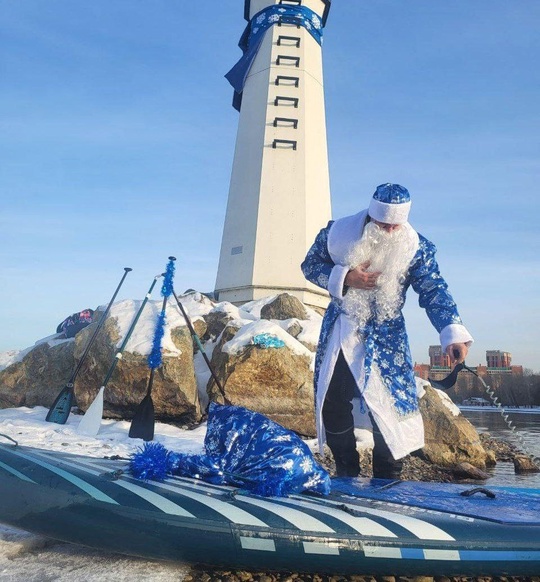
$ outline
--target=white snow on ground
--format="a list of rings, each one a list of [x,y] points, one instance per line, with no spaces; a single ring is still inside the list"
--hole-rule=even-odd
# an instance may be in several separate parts
[[[78,434],[76,430],[82,416],[71,414],[64,426],[44,421],[48,411],[45,407],[0,409],[0,432],[16,440],[19,444],[40,448],[98,457],[113,455],[127,456],[136,451],[144,442],[140,439],[132,439],[128,437],[130,423],[126,421],[103,420],[100,431],[96,437],[90,437]],[[179,452],[202,453],[206,426],[202,425],[194,430],[186,430],[156,422],[155,441],[160,442],[166,447]]]

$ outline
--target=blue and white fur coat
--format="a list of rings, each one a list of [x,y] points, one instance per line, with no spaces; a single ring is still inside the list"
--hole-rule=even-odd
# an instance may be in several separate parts
[[[417,389],[404,319],[401,310],[405,302],[406,292],[410,285],[419,296],[419,305],[425,309],[431,322],[439,333],[443,350],[453,343],[472,343],[472,338],[462,323],[455,304],[441,275],[435,257],[436,248],[432,242],[415,232],[408,223],[402,226],[408,230],[411,241],[409,251],[411,259],[402,287],[398,316],[378,324],[370,320],[360,330],[342,309],[342,302],[346,289],[344,279],[351,267],[346,263],[350,250],[361,238],[368,215],[366,211],[331,222],[321,230],[302,264],[302,271],[309,281],[327,290],[332,299],[323,319],[315,365],[315,401],[318,438],[321,452],[325,441],[322,408],[338,354],[341,349],[357,383],[358,395],[353,402],[356,427],[370,426],[367,409],[371,412],[394,458],[398,459],[424,446],[424,428],[418,405]]]

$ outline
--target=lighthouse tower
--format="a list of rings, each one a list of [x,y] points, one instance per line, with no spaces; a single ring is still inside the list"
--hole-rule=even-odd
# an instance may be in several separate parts
[[[245,55],[227,76],[236,91],[235,98],[237,105],[241,100],[239,124],[216,285],[216,295],[220,301],[226,300],[237,304],[283,292],[291,293],[306,304],[324,307],[328,304],[328,293],[305,280],[300,265],[319,230],[327,225],[331,214],[321,46],[323,29],[330,7],[330,0],[245,0],[245,18],[249,23],[243,36]]]

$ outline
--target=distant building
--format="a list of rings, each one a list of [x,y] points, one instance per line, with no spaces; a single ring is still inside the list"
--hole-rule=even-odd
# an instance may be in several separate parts
[[[519,365],[512,365],[512,358],[511,353],[498,350],[486,350],[486,366],[480,364],[476,367],[472,368],[480,377],[492,376],[523,376],[523,366]],[[429,346],[429,352],[430,364],[415,364],[414,369],[416,375],[421,378],[426,379],[431,378],[435,380],[440,380],[449,374],[451,369],[449,356],[444,353],[440,345]],[[472,384],[473,376],[464,371],[458,375],[465,381],[467,385]]]
[[[507,352],[503,352],[499,350],[487,350],[486,353],[487,368],[509,368],[511,365],[511,354]]]
[[[442,346],[439,345],[429,346],[430,367],[450,367],[450,359],[448,355],[442,350]]]

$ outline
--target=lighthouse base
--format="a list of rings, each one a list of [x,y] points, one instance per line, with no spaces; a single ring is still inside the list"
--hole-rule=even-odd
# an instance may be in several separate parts
[[[273,286],[245,286],[216,290],[214,294],[218,301],[227,301],[233,304],[238,305],[243,304],[248,302],[283,293],[288,293],[298,299],[304,304],[311,307],[326,309],[330,299],[328,294],[322,290],[312,290],[305,288],[296,288]]]

